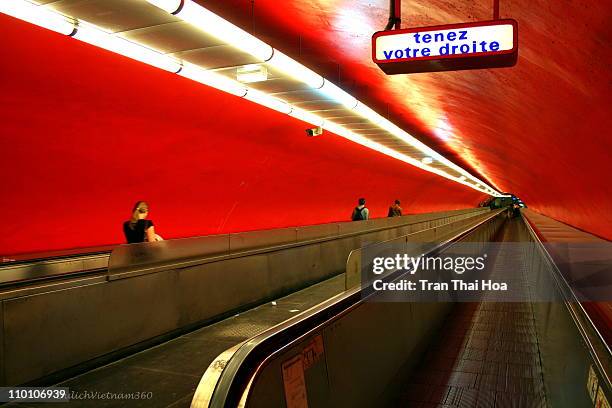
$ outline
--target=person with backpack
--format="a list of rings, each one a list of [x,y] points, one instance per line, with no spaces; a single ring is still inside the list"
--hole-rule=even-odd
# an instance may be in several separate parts
[[[400,201],[396,199],[393,205],[389,207],[388,217],[402,216],[402,209],[400,205]]]
[[[368,208],[365,207],[366,202],[365,198],[360,198],[358,201],[358,206],[354,208],[351,219],[353,220],[351,221],[356,221],[367,220],[369,217],[369,212]]]

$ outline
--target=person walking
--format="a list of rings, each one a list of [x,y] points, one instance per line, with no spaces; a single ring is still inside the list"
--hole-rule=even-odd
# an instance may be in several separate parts
[[[400,205],[400,201],[396,199],[393,205],[389,207],[388,216],[389,217],[403,216],[402,215],[402,209]]]
[[[366,202],[365,198],[360,198],[358,201],[358,206],[354,208],[353,212],[351,217],[352,221],[356,221],[367,220],[369,219],[369,211],[367,207],[365,206]]]

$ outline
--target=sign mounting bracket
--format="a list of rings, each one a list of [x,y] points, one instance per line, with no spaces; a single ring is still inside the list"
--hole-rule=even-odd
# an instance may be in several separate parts
[[[393,28],[397,29],[401,29],[401,0],[390,0],[389,9],[389,17],[388,22],[384,30],[390,30]]]

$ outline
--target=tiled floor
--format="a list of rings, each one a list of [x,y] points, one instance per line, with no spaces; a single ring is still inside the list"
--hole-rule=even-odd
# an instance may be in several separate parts
[[[345,279],[343,274],[277,300],[275,305],[269,303],[203,328],[66,381],[57,386],[69,387],[70,391],[86,398],[65,403],[52,403],[53,408],[78,407],[112,408],[116,407],[135,408],[180,408],[189,407],[196,388],[203,374],[213,360],[225,350],[339,293],[344,290]],[[152,394],[150,399],[101,398],[100,395],[107,393],[114,395],[140,392]],[[49,407],[49,403],[18,404],[19,407]]]
[[[444,324],[435,343],[430,346],[423,360],[408,383],[402,397],[400,405],[404,407],[425,408],[435,407],[488,408],[545,408],[546,403],[538,343],[532,309],[529,303],[501,303],[485,297],[481,303],[459,303]],[[496,255],[506,259],[498,265],[515,268],[514,275],[523,284],[511,286],[529,293],[524,279],[525,267],[522,255],[517,246],[509,246],[507,251],[502,250]],[[504,230],[500,240],[513,242],[515,226],[511,223]]]

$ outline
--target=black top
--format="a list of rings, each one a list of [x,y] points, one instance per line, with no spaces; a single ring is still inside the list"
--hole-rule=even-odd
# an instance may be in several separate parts
[[[361,208],[357,207],[355,207],[353,211],[352,218],[353,221],[357,221],[364,220],[363,211],[365,207]]]
[[[154,225],[152,220],[140,219],[135,224],[131,224],[130,221],[124,222],[123,227],[124,234],[128,243],[138,243],[145,242],[145,231],[150,227]]]
[[[391,206],[390,208],[389,206],[388,217],[402,216],[402,210],[400,206]]]

